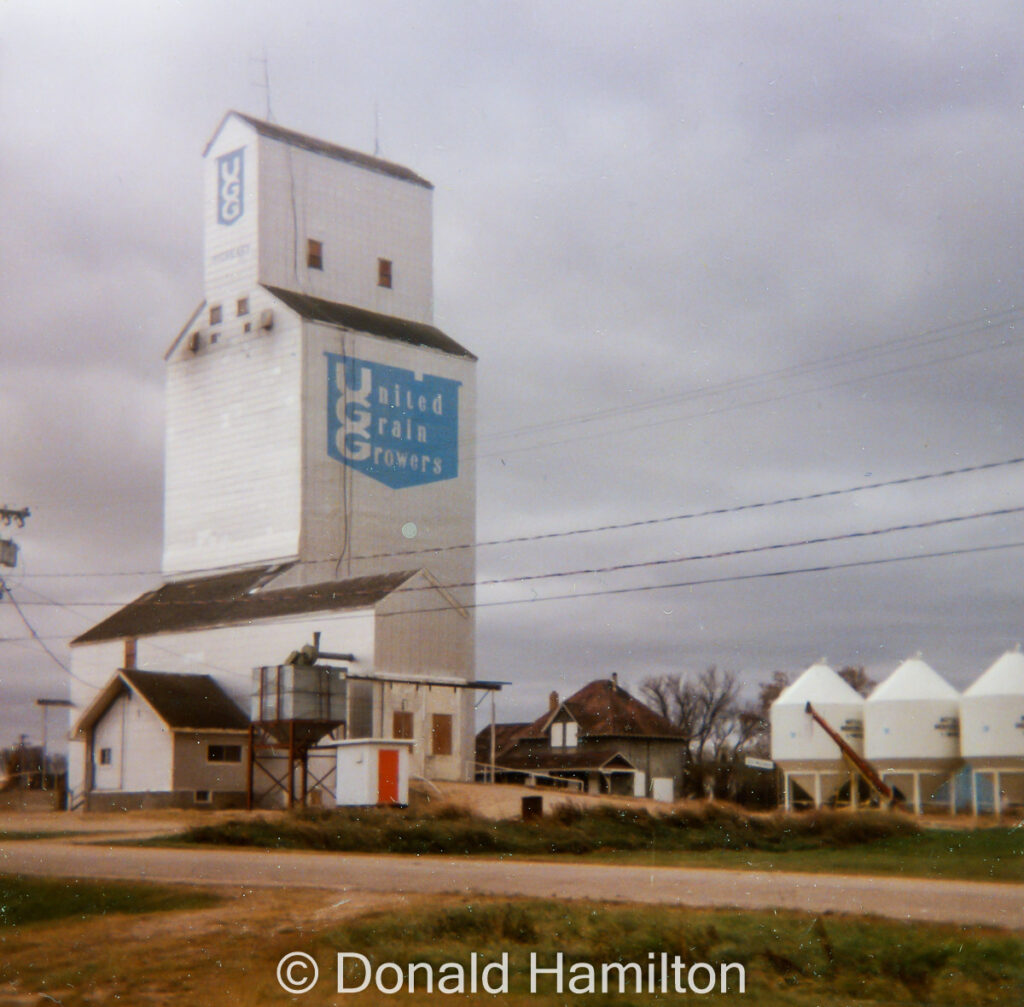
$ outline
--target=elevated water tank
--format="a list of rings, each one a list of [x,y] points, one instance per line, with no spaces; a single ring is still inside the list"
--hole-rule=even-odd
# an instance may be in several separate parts
[[[295,664],[261,667],[253,670],[253,686],[251,696],[251,720],[265,724],[282,741],[287,740],[290,732],[300,744],[313,744],[346,720],[346,700],[347,680],[342,669]]]
[[[779,695],[770,710],[772,757],[784,774],[786,809],[791,805],[791,785],[799,785],[819,806],[832,798],[843,784],[851,780],[851,770],[846,764],[836,743],[806,711],[807,704],[811,703],[816,712],[859,754],[863,754],[863,698],[823,661],[812,665]],[[851,794],[856,795],[856,783],[852,782]]]
[[[994,804],[997,813],[1009,804],[1016,805],[1024,804],[1024,657],[1019,648],[1004,654],[966,690],[961,699],[961,752],[975,774],[991,778]],[[974,809],[978,810],[977,793],[978,787],[975,779],[972,789]]]
[[[899,665],[889,677],[871,693],[864,705],[865,755],[886,782],[895,787],[919,814],[925,804],[935,803],[934,795],[954,774],[961,762],[959,732],[959,693],[918,655]]]

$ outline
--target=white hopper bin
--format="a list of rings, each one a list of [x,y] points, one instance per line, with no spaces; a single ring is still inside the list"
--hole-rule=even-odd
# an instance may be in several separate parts
[[[978,776],[990,776],[992,780],[994,810],[998,814],[1008,805],[1024,805],[1024,657],[1019,648],[1004,654],[964,692],[961,701],[961,753],[972,769],[972,801],[974,813],[978,813]]]
[[[864,708],[865,730],[865,755],[888,784],[899,789],[918,815],[943,784],[951,780],[961,763],[959,732],[960,694],[918,655],[903,662],[869,695]],[[950,785],[951,811],[955,800],[955,788]]]
[[[819,807],[834,796],[843,784],[849,781],[852,802],[856,801],[858,785],[856,777],[844,760],[837,744],[805,710],[809,702],[817,712],[858,754],[863,754],[863,698],[823,661],[811,666],[779,695],[770,710],[772,758],[783,772],[785,809],[790,810],[792,784],[798,785],[813,798],[815,807]]]

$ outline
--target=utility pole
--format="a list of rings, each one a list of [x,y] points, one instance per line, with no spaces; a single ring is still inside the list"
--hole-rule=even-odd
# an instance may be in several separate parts
[[[42,720],[42,787],[44,791],[48,789],[46,785],[48,756],[47,751],[47,717],[48,709],[52,707],[69,708],[73,705],[69,699],[37,698],[35,703],[41,708]]]
[[[0,509],[0,523],[7,527],[16,522],[19,528],[23,528],[27,519],[31,513],[29,508],[13,509],[3,505]],[[10,539],[0,538],[0,566],[13,568],[17,565],[18,551],[17,543]]]

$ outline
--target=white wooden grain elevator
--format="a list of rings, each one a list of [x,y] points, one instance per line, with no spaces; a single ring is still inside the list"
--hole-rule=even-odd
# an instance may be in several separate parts
[[[203,299],[167,350],[163,583],[74,640],[72,697],[75,707],[70,781],[73,801],[92,807],[239,803],[236,785],[223,786],[225,761],[239,758],[238,745],[206,739],[227,726],[202,720],[202,694],[185,697],[172,725],[122,670],[207,677],[241,712],[251,710],[254,668],[278,666],[318,632],[322,650],[345,655],[347,722],[332,728],[334,737],[411,740],[410,774],[470,780],[473,770],[475,472],[470,443],[475,425],[475,355],[433,325],[432,185],[409,169],[231,111],[220,122],[204,151]],[[173,746],[151,740],[161,734],[187,740],[216,772],[176,774]],[[110,728],[111,719],[144,714],[148,734]],[[116,763],[135,766],[128,789],[123,776],[100,769]]]

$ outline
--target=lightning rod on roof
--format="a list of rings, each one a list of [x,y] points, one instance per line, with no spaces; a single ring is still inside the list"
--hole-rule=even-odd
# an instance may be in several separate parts
[[[252,57],[255,62],[262,64],[263,72],[263,77],[262,82],[255,85],[265,90],[265,118],[269,123],[274,121],[271,102],[271,91],[269,75],[269,59],[266,48],[264,45],[262,56]]]

